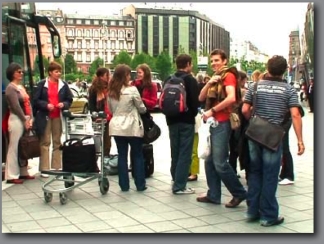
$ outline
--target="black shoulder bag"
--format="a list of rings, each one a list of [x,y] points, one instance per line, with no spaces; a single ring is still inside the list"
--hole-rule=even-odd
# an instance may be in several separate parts
[[[274,152],[277,151],[280,144],[284,135],[285,135],[285,131],[283,127],[279,125],[273,124],[255,114],[257,87],[258,83],[254,83],[254,87],[252,115],[251,119],[249,120],[249,124],[245,134],[249,139],[253,141]]]

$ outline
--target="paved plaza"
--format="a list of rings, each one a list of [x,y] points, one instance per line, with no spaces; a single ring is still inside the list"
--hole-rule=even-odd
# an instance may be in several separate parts
[[[158,112],[153,115],[157,124],[161,126],[162,135],[154,144],[155,172],[153,176],[147,179],[148,190],[140,193],[135,190],[135,186],[132,179],[130,192],[122,192],[118,185],[118,176],[109,176],[110,187],[107,195],[101,195],[97,180],[92,181],[68,193],[68,201],[65,205],[61,205],[58,194],[54,194],[52,202],[45,204],[42,186],[48,179],[41,178],[37,171],[38,165],[38,158],[30,162],[30,173],[36,175],[36,180],[27,180],[21,185],[9,185],[2,181],[2,233],[9,233],[314,233],[314,152],[313,147],[314,130],[313,115],[305,107],[305,116],[303,120],[303,132],[306,149],[304,156],[297,156],[297,143],[293,128],[290,132],[290,145],[295,167],[295,185],[278,186],[278,199],[280,206],[280,214],[285,217],[285,222],[281,226],[263,227],[258,223],[245,223],[246,201],[234,209],[225,208],[224,204],[230,200],[231,196],[223,185],[222,190],[222,205],[213,205],[206,203],[199,203],[195,200],[198,194],[206,192],[207,187],[203,164],[201,160],[199,179],[195,182],[189,182],[187,186],[195,188],[197,194],[187,195],[173,195],[171,191],[170,162],[170,153],[167,127],[164,116]],[[240,180],[246,186],[244,172],[242,170]],[[54,187],[63,188],[63,182],[55,182]]]

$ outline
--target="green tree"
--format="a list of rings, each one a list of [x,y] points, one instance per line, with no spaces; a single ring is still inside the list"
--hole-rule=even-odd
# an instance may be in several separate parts
[[[197,54],[194,50],[190,50],[189,54],[192,58],[192,62],[193,66],[192,71],[195,75],[198,73],[198,63]]]
[[[39,63],[39,56],[37,55],[34,62],[34,69],[33,71],[35,76],[40,76]],[[43,54],[43,59],[44,73],[46,73],[49,65],[49,61]]]
[[[171,58],[168,52],[167,51],[163,51],[157,56],[156,61],[156,70],[160,75],[161,79],[164,80],[172,73],[172,65]]]
[[[66,74],[75,73],[77,72],[77,65],[76,61],[75,61],[73,56],[69,54],[67,54],[64,61],[65,63],[65,68]]]
[[[103,67],[103,59],[102,59],[99,57],[93,61],[90,66],[89,71],[89,76],[92,77],[96,72],[96,71],[99,67]]]
[[[137,54],[135,55],[131,62],[131,65],[130,65],[133,70],[135,70],[138,65],[145,63],[149,66],[152,71],[154,71],[156,70],[155,65],[156,59],[149,55],[143,52],[139,54]]]
[[[62,58],[55,58],[54,61],[60,64],[62,68],[62,74],[66,73],[65,72],[64,70],[65,70],[64,60],[63,62]],[[66,78],[62,76],[64,79]]]
[[[132,58],[127,51],[122,51],[116,56],[115,57],[113,61],[113,67],[115,67],[119,64],[125,64],[130,66],[131,64]]]

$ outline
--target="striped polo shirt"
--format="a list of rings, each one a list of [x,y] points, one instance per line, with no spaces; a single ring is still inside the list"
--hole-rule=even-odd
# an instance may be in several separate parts
[[[295,89],[290,85],[284,82],[266,80],[262,80],[258,82],[256,97],[257,95],[255,110],[255,114],[262,118],[267,119],[270,123],[277,124],[281,124],[288,109],[292,107],[299,107],[298,97]],[[245,96],[244,101],[246,103],[253,105],[254,84],[251,84]]]

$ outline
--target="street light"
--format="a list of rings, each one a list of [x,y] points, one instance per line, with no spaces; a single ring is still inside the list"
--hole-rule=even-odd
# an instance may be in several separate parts
[[[108,33],[107,22],[104,20],[103,19],[101,29],[102,41],[104,40],[108,40]],[[104,52],[103,57],[103,65],[105,68],[105,63],[106,51],[105,53],[106,48],[103,47]],[[103,45],[103,42],[102,43]]]

